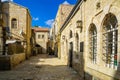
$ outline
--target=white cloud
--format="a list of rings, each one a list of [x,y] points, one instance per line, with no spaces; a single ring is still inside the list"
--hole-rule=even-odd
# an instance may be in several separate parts
[[[40,19],[37,17],[33,17],[34,22],[35,21],[38,21]]]
[[[65,1],[61,4],[65,4],[68,5],[71,4],[66,1]]]
[[[51,20],[48,20],[44,23],[47,23],[45,24],[51,27],[54,21],[54,19],[49,19]]]
[[[37,26],[40,28],[42,28],[42,26]]]
[[[2,2],[7,1],[14,1],[12,0],[1,0]]]

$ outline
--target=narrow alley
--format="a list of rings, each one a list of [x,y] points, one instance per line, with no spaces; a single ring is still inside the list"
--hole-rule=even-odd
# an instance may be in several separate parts
[[[17,66],[13,69],[9,71],[0,71],[0,80],[80,80],[80,78],[76,71],[75,71],[67,66],[63,64],[65,63],[63,62],[59,59],[53,56],[51,56],[46,54],[42,54],[40,55],[31,57],[30,59],[23,62]]]

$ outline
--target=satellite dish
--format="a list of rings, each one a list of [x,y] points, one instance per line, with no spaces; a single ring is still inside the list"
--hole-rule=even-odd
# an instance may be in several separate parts
[[[11,44],[16,42],[16,40],[6,40],[6,44],[10,44],[11,42]]]

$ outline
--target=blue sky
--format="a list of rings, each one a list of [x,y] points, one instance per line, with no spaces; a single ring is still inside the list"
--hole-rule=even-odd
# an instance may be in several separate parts
[[[67,4],[68,3],[73,5],[74,4],[78,1],[76,0],[11,0],[14,2],[23,6],[27,7],[30,11],[32,18],[32,26],[36,26],[35,25],[43,27],[49,27],[49,29],[51,25],[56,16],[56,15],[59,5],[64,3]]]

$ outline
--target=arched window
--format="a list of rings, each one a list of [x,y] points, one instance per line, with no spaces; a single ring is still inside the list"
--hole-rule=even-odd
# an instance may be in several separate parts
[[[17,26],[17,19],[13,18],[11,21],[11,28],[15,28],[16,30]]]
[[[110,13],[106,15],[103,23],[103,53],[105,57],[106,66],[113,68],[115,68],[117,65],[117,51],[118,37],[118,30],[117,26],[118,28],[118,23],[116,18],[115,15],[114,15]]]
[[[93,23],[90,25],[89,34],[89,49],[90,57],[93,63],[95,64],[97,60],[97,32],[96,27]]]
[[[72,31],[70,29],[70,38],[72,38]]]

